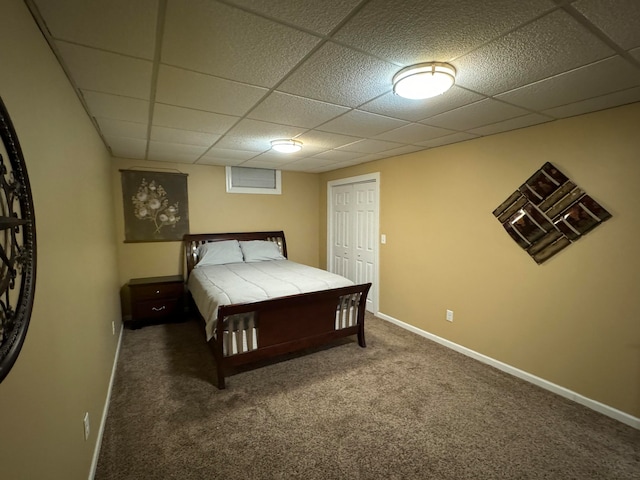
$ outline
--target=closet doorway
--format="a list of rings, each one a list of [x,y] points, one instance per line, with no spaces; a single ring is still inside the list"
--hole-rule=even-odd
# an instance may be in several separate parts
[[[373,313],[378,312],[378,276],[379,250],[378,246],[379,228],[379,173],[347,178],[328,182],[328,190],[327,267],[329,271],[346,277],[358,284],[371,282],[372,286],[367,299],[367,310]]]

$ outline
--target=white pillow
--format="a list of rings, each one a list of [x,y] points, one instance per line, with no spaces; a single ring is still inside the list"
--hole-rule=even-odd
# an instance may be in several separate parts
[[[200,259],[194,268],[196,268],[207,265],[216,265],[232,263],[239,263],[243,262],[243,255],[237,240],[227,240],[225,241],[210,242],[202,245],[198,248],[198,258]]]
[[[278,246],[275,242],[259,240],[252,241],[240,241],[240,247],[244,256],[244,262],[255,262],[271,260],[285,260],[286,258],[281,254]]]

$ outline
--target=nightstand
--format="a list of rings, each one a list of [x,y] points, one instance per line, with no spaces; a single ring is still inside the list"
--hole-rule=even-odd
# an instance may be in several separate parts
[[[130,279],[128,286],[130,291],[131,311],[131,325],[135,328],[147,322],[151,323],[183,318],[183,314],[185,291],[184,280],[181,275],[167,276]]]

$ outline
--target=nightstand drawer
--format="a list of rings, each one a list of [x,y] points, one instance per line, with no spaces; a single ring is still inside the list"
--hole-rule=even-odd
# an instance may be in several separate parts
[[[167,283],[163,284],[158,283],[153,284],[130,286],[132,292],[132,296],[136,301],[141,300],[167,298],[177,298],[183,295],[184,291],[184,285],[181,283]]]
[[[181,303],[178,298],[166,299],[149,300],[145,301],[137,301],[132,304],[132,318],[136,320],[143,319],[151,319],[167,317],[179,314],[179,307]]]
[[[171,276],[140,278],[131,279],[128,284],[130,293],[131,325],[137,328],[146,323],[154,323],[158,321],[166,321],[183,319],[184,313],[185,290],[183,277],[178,275]]]

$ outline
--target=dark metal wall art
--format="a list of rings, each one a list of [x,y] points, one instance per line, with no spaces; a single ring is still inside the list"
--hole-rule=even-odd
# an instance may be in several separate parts
[[[16,133],[3,101],[0,98],[0,287],[0,382],[5,378],[15,363],[25,340],[34,301],[36,270],[36,240],[35,217],[29,180],[23,155]]]
[[[493,215],[499,220],[507,232],[539,265],[611,217],[612,215],[548,161],[504,202],[493,211]]]

